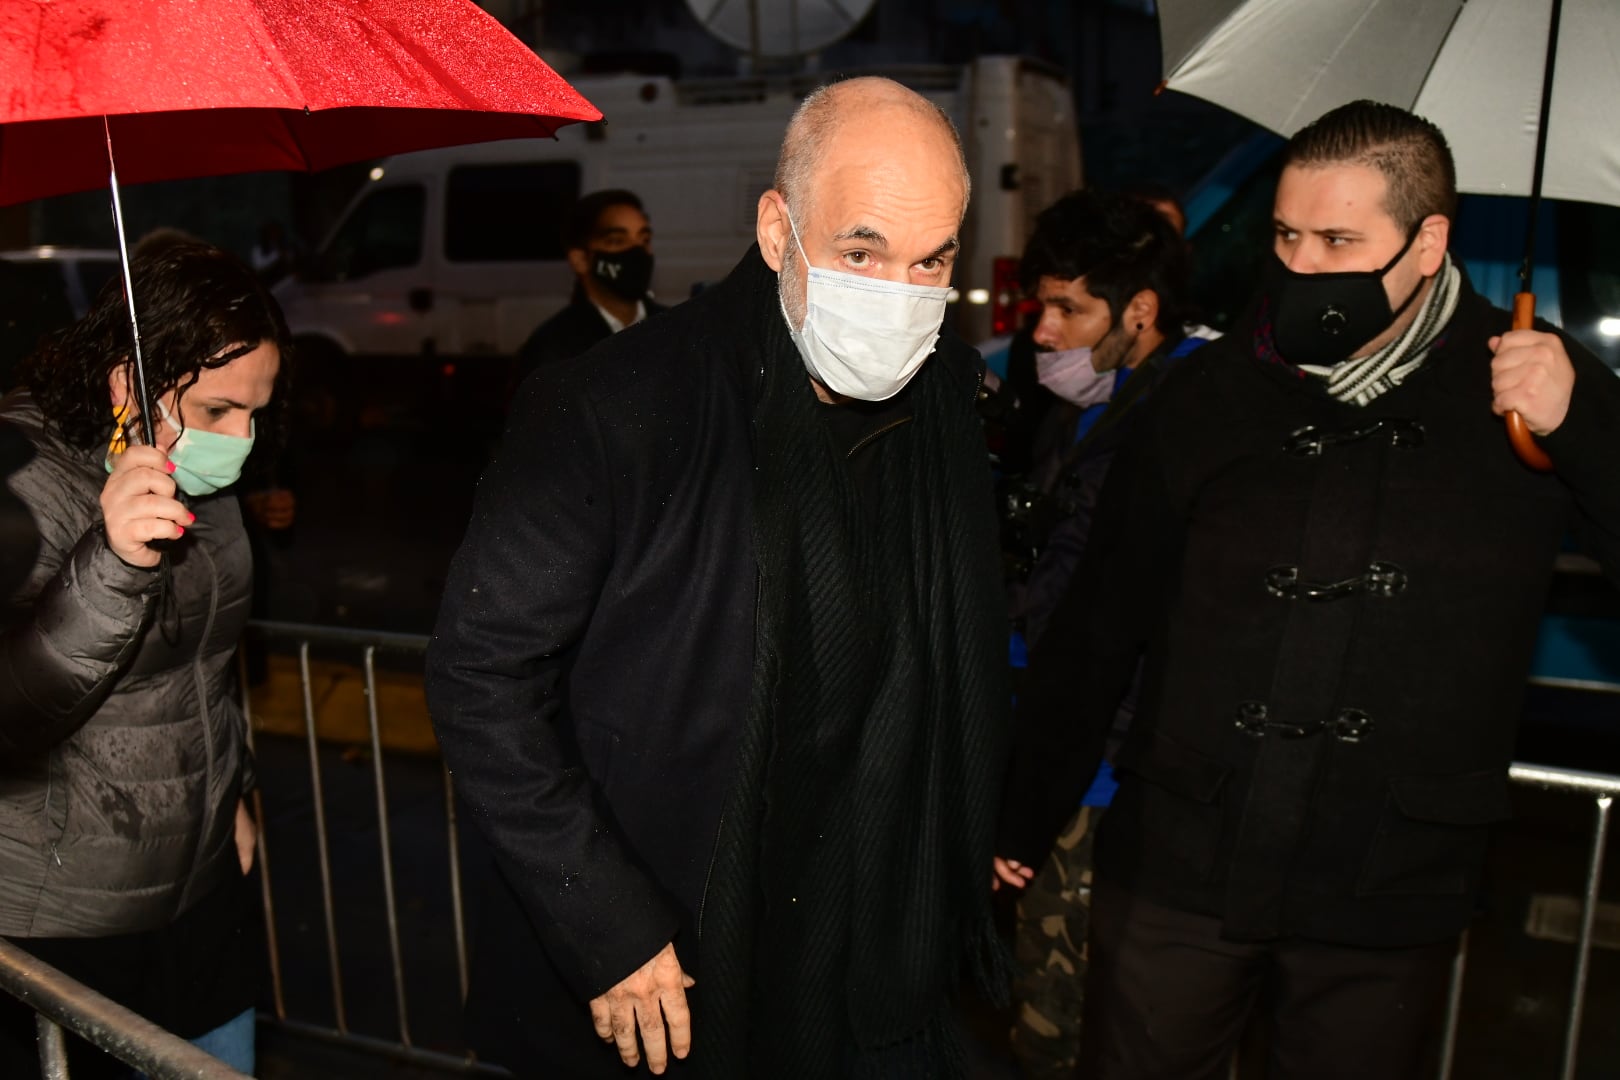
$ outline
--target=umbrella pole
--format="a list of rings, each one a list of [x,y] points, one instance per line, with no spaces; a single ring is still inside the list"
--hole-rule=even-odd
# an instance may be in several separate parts
[[[1514,297],[1512,329],[1532,329],[1535,315],[1535,299],[1532,288],[1537,227],[1541,200],[1556,56],[1561,16],[1562,0],[1551,0],[1550,19],[1530,195],[1525,254],[1519,272],[1521,291]],[[1508,411],[1505,416],[1510,440],[1517,454],[1526,465],[1539,471],[1551,471],[1552,460],[1537,443],[1518,412]]]
[[[1562,0],[1551,0],[1549,33],[1548,37],[1531,186],[1529,200],[1529,218],[1525,252],[1519,273],[1522,294],[1533,294],[1532,286],[1536,235],[1543,183],[1557,47],[1561,17]],[[1534,310],[1532,298],[1531,315]]]
[[[122,212],[120,192],[108,119],[103,117],[107,145],[112,206],[125,296],[127,300],[133,347],[132,356],[135,372],[134,387],[138,400],[145,444],[151,446],[157,444],[142,354],[141,339],[136,311],[124,218]]]

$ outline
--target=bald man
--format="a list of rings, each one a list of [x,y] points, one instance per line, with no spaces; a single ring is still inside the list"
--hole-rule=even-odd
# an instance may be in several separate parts
[[[774,186],[757,203],[757,244],[725,280],[685,304],[523,384],[504,451],[483,480],[470,529],[452,570],[427,665],[430,710],[459,794],[495,853],[475,946],[469,1034],[480,1055],[523,1076],[621,1077],[633,1069],[739,1078],[953,1077],[961,1056],[950,1000],[959,975],[993,946],[986,881],[1007,699],[991,481],[973,407],[982,371],[976,353],[940,331],[970,187],[956,131],[935,105],[886,79],[836,83],[808,97],[787,129]]]

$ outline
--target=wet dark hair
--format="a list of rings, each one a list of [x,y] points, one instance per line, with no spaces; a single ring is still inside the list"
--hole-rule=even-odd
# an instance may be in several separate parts
[[[629,206],[639,212],[645,213],[642,201],[632,192],[622,189],[607,189],[588,194],[580,198],[571,209],[564,226],[563,241],[566,250],[587,249],[598,230],[601,217],[608,209],[618,206]]]
[[[1384,210],[1406,233],[1414,232],[1424,219],[1434,213],[1454,220],[1458,198],[1454,160],[1443,133],[1431,122],[1396,106],[1362,99],[1334,109],[1299,131],[1288,141],[1283,166],[1321,167],[1342,164],[1362,165],[1377,170],[1386,180]]]
[[[1130,195],[1080,190],[1063,197],[1039,214],[1019,267],[1024,290],[1033,294],[1043,276],[1069,281],[1084,277],[1087,291],[1107,303],[1113,324],[1118,325],[1131,298],[1145,289],[1155,292],[1159,303],[1156,326],[1163,334],[1179,336],[1187,281],[1186,246],[1166,219],[1153,207]]]
[[[130,265],[142,338],[142,356],[152,400],[177,388],[176,404],[205,369],[219,368],[271,340],[282,356],[271,405],[256,418],[258,440],[272,446],[279,441],[291,350],[290,336],[281,310],[253,272],[228,253],[200,241],[168,234],[134,249]],[[20,366],[18,382],[28,387],[43,413],[68,444],[87,449],[107,443],[113,427],[108,380],[113,371],[132,359],[132,341],[121,274],[104,285],[89,312],[80,321],[54,335]]]

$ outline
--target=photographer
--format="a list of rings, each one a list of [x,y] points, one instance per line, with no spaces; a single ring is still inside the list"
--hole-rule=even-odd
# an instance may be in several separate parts
[[[1037,378],[1061,401],[1047,411],[1035,436],[1034,466],[1021,491],[1010,493],[1003,506],[1012,512],[1008,524],[1027,552],[1038,553],[1026,583],[1015,592],[1012,614],[1032,646],[1073,574],[1088,533],[1098,493],[1115,454],[1149,395],[1158,387],[1183,349],[1181,299],[1186,276],[1185,246],[1164,215],[1133,196],[1076,191],[1041,213],[1020,265],[1024,287],[1041,305],[1034,336]],[[1077,1059],[1086,926],[1092,831],[1113,788],[1107,765],[1019,904],[1014,997],[1019,1007],[1012,1045],[1028,1076],[1071,1076]],[[1119,725],[1127,722],[1135,700],[1122,704]],[[1015,868],[1026,878],[1034,868]]]
[[[1024,287],[1041,306],[1034,333],[1036,377],[1060,402],[1047,410],[1034,439],[1034,464],[1025,481],[1021,518],[1028,548],[1039,555],[1013,603],[1013,614],[1032,646],[1073,572],[1088,531],[1092,509],[1115,451],[1124,439],[1139,406],[1160,383],[1184,344],[1180,304],[1186,278],[1185,250],[1179,238],[1161,214],[1134,197],[1081,190],[1066,196],[1041,213],[1020,265]]]

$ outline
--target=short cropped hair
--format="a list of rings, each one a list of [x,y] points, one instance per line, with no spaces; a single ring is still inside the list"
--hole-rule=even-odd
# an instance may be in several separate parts
[[[796,109],[786,129],[772,184],[798,215],[809,202],[810,181],[822,159],[840,120],[836,90],[841,83],[835,80],[812,91]],[[971,182],[959,134],[949,115],[936,102],[910,92],[896,97],[895,103],[911,108],[920,116],[938,124],[948,135],[956,151],[963,185],[964,207],[970,194]]]
[[[1160,306],[1156,326],[1162,333],[1179,335],[1188,276],[1186,246],[1165,217],[1151,206],[1131,196],[1082,189],[1065,196],[1039,214],[1020,263],[1020,276],[1025,290],[1033,294],[1043,276],[1068,281],[1084,277],[1086,290],[1107,303],[1113,323],[1118,325],[1131,298],[1145,289],[1155,292]]]
[[[642,201],[633,192],[622,189],[607,189],[594,192],[581,197],[570,210],[564,223],[563,242],[566,250],[588,249],[597,232],[602,215],[609,209],[618,206],[628,206],[639,212],[645,213]]]
[[[1284,164],[1308,167],[1351,164],[1374,168],[1386,178],[1385,211],[1407,233],[1413,232],[1427,216],[1437,214],[1454,220],[1457,203],[1456,173],[1453,158],[1443,133],[1431,122],[1397,106],[1362,99],[1334,109],[1296,133],[1286,145]]]

